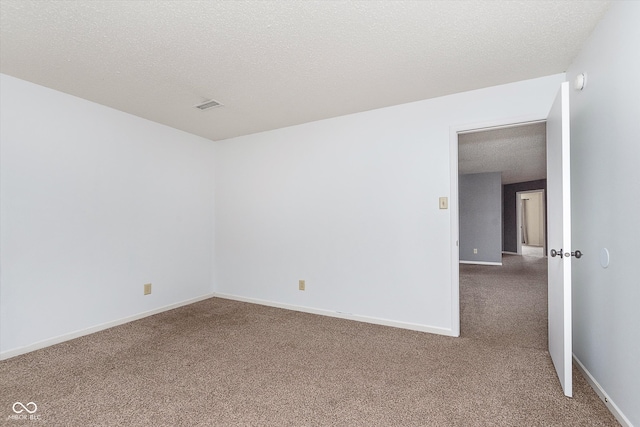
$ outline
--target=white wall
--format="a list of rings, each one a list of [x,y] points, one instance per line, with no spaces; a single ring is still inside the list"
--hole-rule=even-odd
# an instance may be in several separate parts
[[[581,260],[573,262],[574,353],[632,424],[640,426],[640,276],[638,270],[638,243],[640,239],[640,26],[640,2],[615,2],[599,24],[579,55],[567,71],[567,78],[572,81],[578,73],[588,73],[587,87],[581,92],[571,91],[572,204],[573,246],[586,254]],[[610,267],[600,267],[599,252],[607,247],[611,255]]]
[[[529,115],[545,118],[564,74],[552,76],[335,118],[218,142],[215,157],[215,292],[314,309],[342,312],[413,325],[421,325],[443,333],[452,332],[452,296],[451,223],[450,210],[438,209],[438,197],[450,195],[450,127]],[[306,279],[307,291],[298,291],[298,279]]]
[[[0,306],[1,310],[0,349],[5,355],[24,347],[210,293],[211,281],[213,202],[212,145],[211,141],[5,75],[0,75],[1,171],[0,180]],[[143,283],[153,282],[153,294],[143,297]]]

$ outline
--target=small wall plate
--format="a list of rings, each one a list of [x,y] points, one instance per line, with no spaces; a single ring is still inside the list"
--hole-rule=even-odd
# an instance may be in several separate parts
[[[607,248],[602,248],[600,252],[599,258],[600,264],[603,268],[607,268],[609,266],[610,260],[610,256],[609,252]]]

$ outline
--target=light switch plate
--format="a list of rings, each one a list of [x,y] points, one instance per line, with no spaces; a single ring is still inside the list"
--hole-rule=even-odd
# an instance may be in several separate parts
[[[442,209],[448,209],[448,197],[440,197],[439,200],[439,208]]]

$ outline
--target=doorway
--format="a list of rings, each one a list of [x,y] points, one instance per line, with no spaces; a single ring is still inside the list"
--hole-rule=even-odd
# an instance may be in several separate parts
[[[546,256],[546,194],[545,189],[516,192],[517,248],[517,254],[523,256],[529,256],[542,257]]]
[[[548,297],[547,301],[548,341],[548,350],[565,395],[572,397],[572,376],[571,268],[570,257],[575,255],[571,251],[570,157],[569,82],[562,82],[547,118],[495,122],[491,125],[479,126],[463,126],[450,128],[451,190],[451,226],[452,236],[456,243],[451,245],[452,291],[451,307],[452,335],[459,336],[461,331],[460,324],[460,270],[459,178],[459,169],[463,164],[459,159],[460,135],[477,131],[490,131],[497,127],[507,128],[534,123],[545,122],[545,151],[549,149],[544,161],[550,182],[547,207],[548,213],[548,246],[555,248],[549,251],[550,258],[539,258],[544,261],[548,260],[546,271]],[[576,258],[580,257],[579,251],[575,251]],[[507,153],[510,147],[505,147]]]
[[[452,249],[452,276],[454,283],[452,290],[452,335],[460,336],[460,252],[463,245],[468,246],[469,242],[463,242],[460,233],[460,195],[458,187],[460,180],[460,175],[492,173],[500,172],[502,186],[499,190],[503,195],[500,201],[504,204],[504,195],[503,191],[505,184],[509,185],[546,179],[546,117],[531,117],[518,120],[508,120],[486,123],[482,125],[454,128],[450,132],[451,178],[451,230],[458,239]],[[501,206],[497,211],[499,217],[491,219],[503,224],[498,232],[503,246],[498,248],[500,258],[503,252],[517,253],[517,233],[515,191],[513,191],[512,218],[506,218]],[[513,220],[513,225],[509,227],[510,232],[505,233],[504,220]],[[512,250],[505,250],[506,239],[513,244]],[[481,246],[480,242],[470,244],[474,249]],[[497,266],[477,266],[481,268],[501,268]],[[464,145],[468,150],[459,150]],[[522,190],[538,189],[530,187]]]

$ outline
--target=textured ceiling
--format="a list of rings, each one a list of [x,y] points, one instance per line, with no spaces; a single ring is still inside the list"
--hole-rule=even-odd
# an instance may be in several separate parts
[[[93,0],[59,1],[0,0],[0,72],[21,78],[211,139],[217,140],[331,117],[563,72],[605,11],[608,1],[336,1],[105,1]],[[223,107],[203,112],[192,107],[211,98],[223,103]]]
[[[525,125],[463,134],[458,136],[459,146],[459,173],[464,174],[494,172],[502,172],[502,183],[507,184],[542,179],[546,179],[546,122]]]

